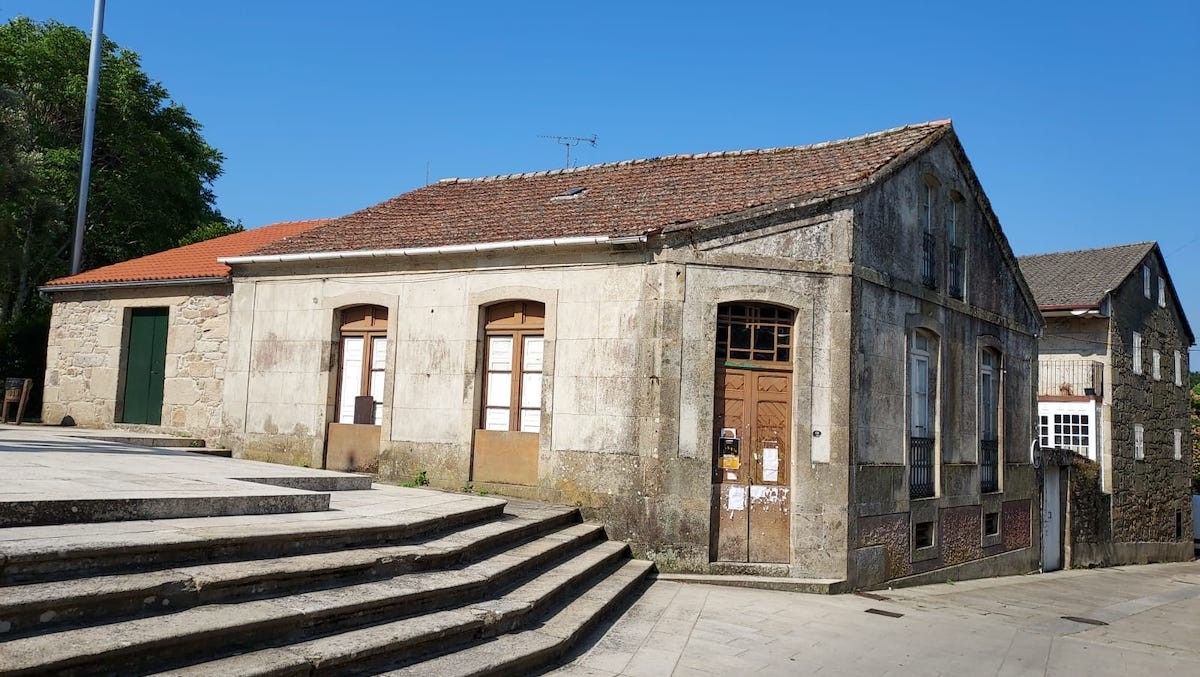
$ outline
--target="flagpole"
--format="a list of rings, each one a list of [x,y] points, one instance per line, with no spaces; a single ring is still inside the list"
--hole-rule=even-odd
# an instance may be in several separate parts
[[[90,178],[96,107],[99,81],[105,0],[95,0],[86,96],[81,176],[71,264],[71,274],[79,274],[82,264],[82,256]]]

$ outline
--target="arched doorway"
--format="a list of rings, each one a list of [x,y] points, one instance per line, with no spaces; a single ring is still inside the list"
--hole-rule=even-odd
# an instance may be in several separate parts
[[[528,485],[537,484],[539,443],[542,426],[542,399],[544,354],[545,306],[540,301],[514,300],[489,305],[483,311],[484,333],[482,347],[482,391],[472,453],[472,481]]]
[[[792,434],[791,426],[795,311],[785,307],[761,303],[737,302],[718,305],[715,356],[713,495],[711,554],[714,561],[787,563],[791,558],[790,538]]]
[[[387,362],[388,309],[374,304],[343,308],[339,314],[338,350],[334,416],[329,426],[326,442],[325,468],[341,470],[374,471],[377,465],[385,391],[384,387]]]

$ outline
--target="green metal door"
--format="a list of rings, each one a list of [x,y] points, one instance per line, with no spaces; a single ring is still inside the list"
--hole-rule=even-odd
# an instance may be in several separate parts
[[[146,308],[132,310],[126,357],[122,422],[159,425],[161,421],[163,396],[168,308]]]

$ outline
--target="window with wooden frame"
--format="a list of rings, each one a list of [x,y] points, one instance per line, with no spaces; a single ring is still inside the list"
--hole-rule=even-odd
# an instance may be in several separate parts
[[[387,348],[388,311],[385,307],[371,305],[350,307],[341,311],[341,325],[339,333],[339,352],[340,358],[336,410],[338,423],[358,423],[380,425],[382,415]],[[355,416],[356,398],[370,395],[375,403],[368,419],[365,415]]]
[[[790,309],[772,305],[745,303],[727,303],[718,307],[716,342],[716,357],[719,364],[727,362],[790,363],[793,344],[793,329],[796,314]]]
[[[541,431],[542,384],[545,314],[544,304],[531,301],[509,301],[489,306],[485,311],[484,368],[486,376],[479,425],[483,430],[537,433]]]

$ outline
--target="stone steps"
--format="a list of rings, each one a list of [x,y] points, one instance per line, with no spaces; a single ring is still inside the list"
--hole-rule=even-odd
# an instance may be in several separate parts
[[[265,521],[250,523],[239,521],[227,524],[220,518],[213,518],[214,525],[201,534],[153,530],[119,533],[114,537],[94,536],[85,529],[31,529],[30,537],[6,543],[0,559],[0,585],[78,577],[80,570],[95,575],[110,573],[156,570],[173,566],[266,558],[396,544],[441,531],[502,518],[505,501],[477,499],[463,504],[461,508],[423,512],[415,510],[372,518],[356,516],[339,519],[326,519],[323,513],[315,520]]]
[[[0,626],[9,628],[7,638],[105,618],[110,620],[141,615],[170,612],[205,604],[219,603],[238,597],[266,597],[317,585],[331,585],[357,580],[382,579],[408,572],[452,566],[459,561],[479,555],[503,543],[518,544],[556,528],[564,527],[579,519],[576,510],[560,509],[530,516],[507,513],[505,519],[484,523],[438,539],[415,544],[353,549],[269,559],[233,561],[162,570],[19,585],[4,588],[0,601]],[[602,529],[588,524],[577,529],[582,536],[602,538]]]
[[[594,629],[603,618],[643,583],[653,570],[651,561],[630,560],[534,628],[501,635],[490,640],[465,646],[382,674],[398,677],[421,677],[432,675],[443,677],[473,677],[487,675],[522,675],[531,673],[560,659],[576,641]]]
[[[521,666],[556,657],[615,604],[622,604],[651,570],[650,563],[630,561],[628,546],[606,540],[601,526],[581,523],[578,510],[447,495],[447,504],[464,503],[461,508],[436,511],[387,526],[362,524],[364,516],[317,525],[241,523],[232,518],[212,518],[200,541],[134,542],[123,569],[118,544],[79,544],[52,552],[2,550],[0,555],[17,555],[16,569],[2,569],[9,577],[33,576],[42,568],[59,578],[0,587],[0,675],[41,674],[146,674],[164,671],[179,675],[375,674],[441,660],[451,651],[469,656],[508,638],[527,636],[529,651],[514,652]]]
[[[199,677],[218,674],[255,675],[306,674],[313,672],[351,670],[369,674],[394,662],[414,660],[437,649],[439,645],[456,646],[479,639],[485,639],[519,626],[525,618],[543,612],[568,592],[599,576],[610,576],[625,560],[629,553],[625,544],[602,542],[506,594],[483,599],[471,604],[293,644],[285,647],[265,649],[161,673],[181,677]]]

